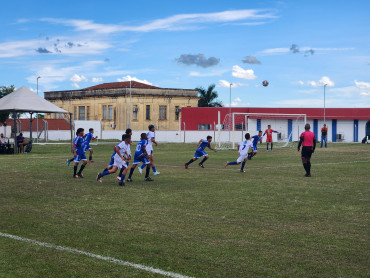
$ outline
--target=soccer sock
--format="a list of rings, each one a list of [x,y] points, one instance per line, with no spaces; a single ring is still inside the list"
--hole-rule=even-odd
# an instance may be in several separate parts
[[[106,167],[103,171],[103,172],[109,169],[107,168]]]
[[[85,167],[85,166],[86,165],[82,164],[78,173],[78,175],[80,175]]]
[[[101,174],[101,178],[102,177],[106,175],[109,175],[110,174],[108,170],[104,170]]]
[[[119,173],[119,177],[123,176],[122,175],[122,173],[124,169],[125,168],[121,168],[121,169]]]
[[[271,143],[271,151],[273,148],[273,143]]]
[[[131,168],[130,171],[128,179],[129,177],[131,179],[132,176],[135,169],[136,168]]]
[[[146,164],[143,164],[140,166],[142,170],[143,169],[146,167]]]
[[[200,163],[201,164],[202,164],[209,158],[205,157],[204,158]]]
[[[122,174],[121,177],[121,182],[124,182],[125,179],[125,175]]]
[[[76,175],[78,166],[74,166],[74,175]]]
[[[241,167],[241,171],[243,171],[246,163],[247,162],[243,161]]]
[[[252,153],[248,153],[248,159],[252,158]]]
[[[234,162],[230,162],[226,165],[237,165],[237,162],[235,161]]]
[[[306,172],[306,174],[310,173],[308,171],[308,163],[303,163],[303,166]]]
[[[68,161],[71,162],[75,159],[73,158]]]
[[[190,161],[186,163],[188,165],[194,162],[196,160],[190,159],[192,160],[188,160]]]
[[[310,176],[311,165],[310,161],[308,161],[307,164],[308,169],[308,173]]]
[[[152,166],[153,173],[154,172],[156,172],[156,170],[155,166]]]
[[[269,143],[267,143],[267,151],[269,147]]]
[[[146,173],[145,178],[148,178],[149,176],[150,171],[150,167],[147,167],[146,169]]]
[[[93,160],[92,159],[92,155],[89,156],[89,161]]]

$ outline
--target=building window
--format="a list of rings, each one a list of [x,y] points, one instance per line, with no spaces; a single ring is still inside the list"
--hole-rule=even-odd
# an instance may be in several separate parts
[[[90,120],[90,106],[87,106],[86,109],[87,113],[86,111],[86,120]]]
[[[167,120],[167,106],[165,105],[160,105],[159,108],[159,120]]]
[[[198,130],[211,130],[212,127],[211,124],[199,124],[198,126]]]
[[[146,105],[146,120],[150,120],[150,105]]]
[[[113,120],[113,106],[112,105],[108,105],[108,120]]]
[[[245,130],[245,124],[243,123],[239,123],[241,124],[235,124],[235,126],[234,124],[235,130]]]
[[[103,120],[107,120],[107,106],[105,105],[103,105]]]
[[[175,106],[175,120],[179,120],[180,110],[179,106]]]
[[[85,106],[79,106],[79,115],[78,119],[81,120],[85,120]]]
[[[131,119],[135,120],[139,119],[137,118],[138,114],[138,106],[137,105],[133,105],[133,118]]]
[[[77,120],[77,106],[74,106],[74,120]]]

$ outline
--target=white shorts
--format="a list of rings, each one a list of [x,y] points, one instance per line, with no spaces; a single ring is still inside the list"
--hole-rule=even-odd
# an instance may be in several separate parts
[[[153,151],[153,147],[148,145],[146,148],[146,151],[148,155],[152,155]]]
[[[113,166],[117,167],[121,169],[122,168],[127,168],[127,164],[126,161],[123,160],[119,158],[114,158],[114,161]]]
[[[242,155],[238,157],[240,158],[237,159],[237,163],[240,163],[244,161],[247,157],[246,155]]]

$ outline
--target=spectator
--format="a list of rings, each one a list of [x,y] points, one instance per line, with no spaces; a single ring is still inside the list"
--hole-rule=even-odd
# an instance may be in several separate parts
[[[327,148],[327,137],[328,127],[327,129],[326,125],[325,123],[321,129],[321,141],[320,148],[324,147],[323,146],[323,142],[325,141],[325,148]]]
[[[5,144],[7,139],[5,138],[3,133],[1,133],[0,136],[0,144]]]
[[[25,141],[22,133],[21,133],[16,137],[16,141],[17,147],[18,147],[20,148],[20,152],[23,153],[24,153],[24,146],[25,146],[29,143]]]

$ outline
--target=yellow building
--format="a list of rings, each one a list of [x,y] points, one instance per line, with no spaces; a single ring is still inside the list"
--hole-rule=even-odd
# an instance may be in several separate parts
[[[104,130],[124,130],[129,127],[135,130],[146,130],[149,124],[154,124],[158,130],[178,130],[182,107],[196,107],[198,103],[198,91],[193,89],[175,89],[161,88],[134,81],[121,82],[106,83],[79,90],[61,91],[52,91],[44,93],[45,99],[66,110],[72,113],[73,120],[96,120],[101,121]],[[58,115],[45,115],[46,118],[58,117]]]

